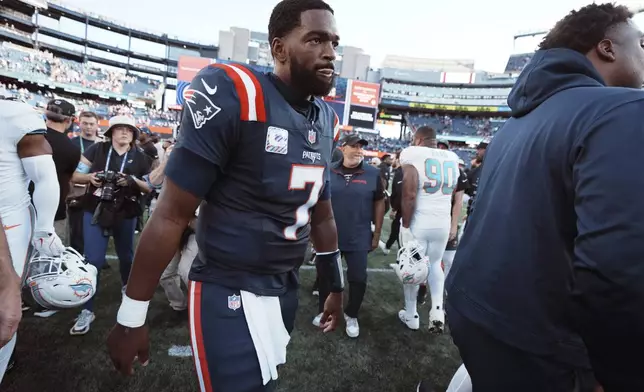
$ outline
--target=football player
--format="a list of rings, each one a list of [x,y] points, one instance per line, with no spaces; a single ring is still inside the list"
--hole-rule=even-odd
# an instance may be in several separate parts
[[[337,232],[330,202],[329,167],[338,118],[324,101],[315,97],[325,95],[333,88],[335,51],[339,38],[332,9],[323,0],[284,0],[275,6],[269,22],[269,39],[275,62],[275,73],[261,74],[242,64],[214,64],[199,72],[185,93],[186,101],[180,137],[167,166],[165,183],[155,211],[142,233],[131,274],[115,326],[108,339],[109,352],[115,367],[125,374],[131,374],[135,358],[147,365],[149,358],[148,332],[145,322],[148,305],[163,271],[177,250],[181,236],[200,204],[196,233],[199,251],[190,273],[189,303],[191,338],[200,391],[267,391],[277,377],[276,367],[284,362],[297,307],[297,268],[301,265],[310,236],[316,251],[316,263],[320,284],[332,293],[327,299],[320,329],[331,332],[343,317],[342,296],[344,285],[338,249]]]
[[[423,254],[428,257],[430,270],[428,282],[432,304],[429,317],[431,332],[442,333],[444,326],[443,298],[444,290],[444,274],[441,264],[443,254],[452,231],[451,225],[452,197],[455,191],[459,177],[458,158],[452,151],[437,149],[436,131],[429,127],[420,127],[414,135],[413,145],[402,151],[400,161],[403,168],[402,200],[401,205],[402,215],[401,244],[403,248],[408,241],[415,240],[420,244]],[[405,308],[399,312],[399,319],[411,329],[419,329],[419,317],[417,313],[417,302],[418,286],[409,284],[403,285],[405,301]]]
[[[35,250],[46,256],[59,256],[64,250],[64,246],[54,230],[54,219],[58,206],[60,190],[51,148],[45,138],[46,128],[44,119],[35,109],[26,103],[7,99],[0,99],[0,121],[3,125],[3,131],[0,135],[0,182],[3,188],[0,194],[0,216],[12,261],[14,271],[19,277],[23,276],[31,241]],[[11,354],[15,345],[16,334],[10,342],[0,349],[0,382],[3,376]],[[34,182],[33,206],[37,212],[37,219],[31,203],[28,187],[30,180]]]

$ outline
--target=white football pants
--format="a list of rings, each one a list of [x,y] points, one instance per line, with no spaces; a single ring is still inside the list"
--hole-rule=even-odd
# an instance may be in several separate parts
[[[33,227],[35,220],[35,213],[32,206],[19,211],[17,211],[2,217],[2,221],[15,271],[23,279],[25,278],[26,266],[29,258],[30,248],[33,231]],[[16,335],[14,335],[11,341],[6,345],[0,349],[0,383],[1,383],[12,353],[15,347],[16,341]]]
[[[449,225],[439,228],[423,228],[413,224],[410,228],[415,240],[419,243],[421,249],[421,253],[428,257],[429,261],[429,271],[428,282],[433,309],[438,308],[443,310],[443,301],[445,276],[441,265],[446,246],[449,238],[449,233],[450,229]],[[405,303],[405,307],[408,317],[413,317],[417,311],[417,295],[419,286],[413,285],[403,285]],[[401,235],[401,245],[404,246],[409,239],[405,238]]]

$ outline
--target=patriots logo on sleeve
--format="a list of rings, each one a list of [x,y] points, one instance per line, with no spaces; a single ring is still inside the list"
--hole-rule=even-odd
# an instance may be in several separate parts
[[[190,88],[183,91],[185,105],[188,109],[195,129],[200,129],[210,120],[221,111],[221,108],[214,104],[209,96],[200,91]],[[217,90],[217,88],[212,89],[208,86],[207,91],[211,96],[215,94]],[[207,86],[204,80],[202,81],[205,87]]]

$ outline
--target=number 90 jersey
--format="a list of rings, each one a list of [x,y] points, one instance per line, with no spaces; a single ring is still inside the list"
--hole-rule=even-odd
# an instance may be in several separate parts
[[[200,207],[197,228],[198,257],[193,264],[189,279],[216,283],[262,295],[280,295],[284,289],[284,278],[277,275],[287,275],[302,263],[309,238],[311,211],[318,201],[330,199],[329,174],[330,157],[337,132],[337,115],[325,102],[317,98],[308,103],[309,113],[304,114],[292,106],[287,98],[288,88],[273,75],[258,73],[240,64],[214,64],[200,71],[183,93],[185,104],[178,142],[171,155],[166,171],[167,177],[178,186],[204,200]]]
[[[411,222],[415,227],[430,228],[442,228],[449,227],[451,219],[452,195],[457,185],[460,174],[458,166],[458,157],[454,152],[421,146],[412,146],[403,150],[400,156],[401,165],[410,165],[416,168],[418,174],[419,184],[414,215]]]

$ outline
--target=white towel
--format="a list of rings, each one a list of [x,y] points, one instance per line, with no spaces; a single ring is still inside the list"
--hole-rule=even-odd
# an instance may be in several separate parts
[[[262,373],[263,385],[266,385],[269,381],[278,379],[277,366],[286,363],[286,348],[290,340],[290,336],[284,325],[280,306],[279,297],[260,296],[246,291],[241,291],[242,306],[247,322],[248,327],[252,338]]]

